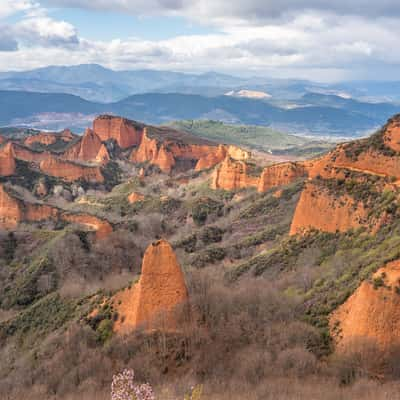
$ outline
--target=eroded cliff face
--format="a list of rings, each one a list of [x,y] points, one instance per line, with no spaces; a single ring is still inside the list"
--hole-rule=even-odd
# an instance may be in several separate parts
[[[141,163],[148,162],[159,167],[162,171],[166,173],[170,173],[176,162],[174,156],[171,151],[167,147],[166,143],[159,142],[156,138],[150,138],[147,131],[147,128],[145,128],[142,140],[138,149],[132,153],[131,157],[131,161]]]
[[[52,176],[58,177],[70,182],[82,179],[88,182],[96,183],[100,183],[104,182],[104,178],[99,167],[85,166],[74,163],[67,161],[60,160],[55,157],[48,158],[50,159],[45,160],[40,163],[40,169],[46,174]]]
[[[346,194],[339,194],[331,193],[323,186],[317,184],[312,182],[307,182],[298,202],[291,226],[290,235],[299,234],[303,234],[313,229],[320,230],[326,232],[344,232],[353,228],[355,229],[366,224],[368,220],[368,212],[365,208],[363,203],[355,201],[352,197]]]
[[[95,162],[103,164],[107,163],[110,159],[108,152],[106,148],[97,134],[92,130],[88,128],[85,132],[80,141],[71,147],[63,154],[62,158],[67,160],[74,161]]]
[[[134,287],[125,290],[114,296],[113,303],[119,317],[114,326],[115,331],[121,334],[125,334],[137,329],[151,330],[156,329],[174,331],[179,330],[176,312],[188,302],[188,293],[183,273],[173,250],[169,243],[163,239],[151,244],[147,249],[144,256],[142,266],[142,273],[139,281]]]
[[[139,148],[133,151],[130,157],[131,161],[141,163],[148,162],[159,167],[164,173],[170,173],[176,164],[181,160],[197,163],[196,170],[209,168],[222,161],[226,154],[226,150],[224,146],[220,146],[210,145],[206,143],[192,143],[189,141],[185,142],[187,139],[184,133],[180,138],[178,132],[170,131],[166,128],[150,128],[146,127]]]
[[[389,147],[393,150],[397,152],[400,152],[400,119],[398,118],[393,118],[387,123],[385,131],[383,137],[384,144]]]
[[[29,203],[13,196],[8,191],[1,183],[0,186],[0,229],[14,229],[22,222],[34,222],[52,220],[52,221],[63,220],[67,222],[77,224],[90,231],[94,231],[97,239],[105,239],[113,230],[111,224],[106,220],[87,214],[76,214],[64,211],[58,208],[46,204],[36,203]]]
[[[390,353],[390,349],[397,349],[400,343],[400,259],[388,264],[376,272],[370,280],[364,281],[348,300],[331,314],[330,321],[330,326],[331,334],[336,345],[336,350],[340,352],[350,350],[355,345],[377,346],[381,351]]]
[[[105,239],[109,234],[113,232],[113,228],[109,222],[103,219],[87,214],[83,214],[63,213],[60,218],[71,223],[75,223],[81,225],[89,230],[94,231],[97,239]]]
[[[29,222],[34,222],[58,218],[59,210],[53,207],[47,205],[26,203],[19,199],[11,195],[3,185],[0,185],[0,228],[5,229],[13,229],[17,227],[19,223],[24,221]]]
[[[305,187],[296,209],[291,228],[290,234],[304,233],[313,228],[326,232],[345,231],[363,226],[371,233],[377,232],[379,228],[390,220],[391,216],[385,209],[380,209],[378,203],[383,196],[384,191],[392,191],[394,195],[394,203],[398,203],[398,191],[400,175],[400,155],[397,151],[400,147],[400,117],[394,117],[380,131],[368,138],[339,145],[333,150],[321,158],[302,163],[309,176],[309,181]]]
[[[2,184],[0,184],[0,227],[3,229],[12,229],[16,227],[22,219],[23,213],[21,205],[19,201],[10,196]]]
[[[123,149],[139,145],[142,139],[144,125],[125,119],[125,118],[104,115],[96,118],[93,123],[93,129],[103,142],[113,138],[122,149]]]
[[[248,166],[245,162],[233,160],[231,157],[227,156],[223,162],[214,170],[212,177],[211,188],[213,189],[236,190],[244,188],[253,187],[257,187],[258,185],[259,177],[250,175]]]
[[[45,146],[49,146],[55,143],[59,138],[66,143],[72,141],[74,137],[72,133],[68,128],[59,133],[47,132],[40,132],[39,134],[35,135],[28,136],[24,141],[24,145],[30,147],[36,143],[39,143]]]
[[[37,164],[45,160],[51,160],[53,157],[51,153],[47,151],[44,152],[34,151],[28,148],[15,143],[12,143],[11,145],[13,149],[15,156],[15,158],[23,161],[37,163]]]
[[[57,141],[57,137],[56,134],[52,133],[46,133],[42,132],[36,135],[29,136],[24,140],[24,144],[29,147],[36,143],[38,143],[42,144],[46,146],[53,144]]]
[[[305,178],[307,175],[307,169],[303,164],[299,163],[292,162],[282,163],[269,166],[264,169],[260,177],[258,185],[258,192],[264,192],[274,187],[282,186],[287,185],[295,181],[300,178]]]
[[[215,150],[204,156],[199,159],[195,167],[195,170],[198,171],[209,169],[215,166],[220,163],[226,158],[227,154],[226,146],[222,145],[219,145]]]
[[[16,170],[15,154],[12,146],[11,143],[6,143],[0,150],[0,176],[10,176],[15,174]]]

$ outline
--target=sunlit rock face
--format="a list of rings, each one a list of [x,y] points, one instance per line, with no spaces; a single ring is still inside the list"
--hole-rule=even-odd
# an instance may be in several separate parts
[[[188,293],[183,273],[176,256],[170,244],[163,239],[150,244],[144,255],[141,276],[136,285],[117,294],[114,299],[113,303],[118,312],[119,318],[114,327],[116,331],[123,334],[128,333],[136,329],[142,329],[146,330],[159,329],[170,331],[179,330],[179,323],[177,317],[180,308],[188,302]]]

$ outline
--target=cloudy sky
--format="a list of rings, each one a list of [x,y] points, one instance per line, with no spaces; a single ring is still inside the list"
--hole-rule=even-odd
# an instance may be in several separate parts
[[[400,39],[400,0],[394,0],[130,0],[0,0],[0,70],[22,70],[51,65],[70,65],[84,63],[97,63],[116,69],[139,69],[146,68],[194,72],[215,71],[248,75],[303,78],[326,81],[350,79],[400,79],[400,52],[396,50]]]

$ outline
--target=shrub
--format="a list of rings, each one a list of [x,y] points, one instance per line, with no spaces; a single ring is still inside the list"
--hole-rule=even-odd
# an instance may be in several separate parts
[[[216,243],[221,241],[224,231],[220,228],[216,226],[210,226],[205,228],[201,231],[199,236],[203,243],[207,245],[211,243]]]

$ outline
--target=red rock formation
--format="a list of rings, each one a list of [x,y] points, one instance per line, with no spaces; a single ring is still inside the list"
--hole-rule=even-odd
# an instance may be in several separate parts
[[[307,173],[306,168],[302,164],[298,163],[290,162],[285,163],[277,164],[265,168],[262,173],[258,185],[258,192],[264,192],[274,187],[280,186],[287,185],[293,182],[302,177],[306,177]]]
[[[18,144],[12,143],[13,150],[15,155],[15,158],[21,160],[28,162],[39,163],[45,160],[49,160],[53,158],[52,154],[51,153],[46,151],[44,152],[34,151],[26,147],[22,146]]]
[[[49,133],[41,132],[39,134],[35,135],[28,136],[24,141],[24,144],[29,147],[36,143],[39,143],[48,146],[55,143],[57,140],[57,134],[53,133]]]
[[[308,182],[305,187],[298,202],[291,226],[290,233],[291,235],[304,233],[312,229],[315,229],[327,232],[335,232],[337,231],[344,232],[352,228],[357,228],[365,224],[367,220],[368,213],[362,202],[357,202],[351,197],[347,195],[334,195],[324,188],[312,182]]]
[[[58,218],[60,210],[56,208],[48,205],[40,204],[36,204],[24,203],[24,208],[23,221],[34,222],[41,221],[45,221],[50,219],[55,220]]]
[[[246,163],[242,161],[236,161],[228,156],[214,171],[212,177],[211,188],[213,189],[236,190],[244,188],[253,187],[257,187],[258,185],[259,177],[249,175],[249,169]]]
[[[103,165],[107,164],[110,160],[110,157],[107,149],[105,145],[103,144],[102,144],[96,156],[95,161],[100,164]]]
[[[228,156],[237,161],[245,161],[251,159],[251,153],[236,146],[231,145],[227,146],[223,145],[218,145],[220,146],[208,149],[208,153],[200,158],[197,163],[195,169],[196,171],[200,171],[205,169],[209,169],[213,167],[221,162]]]
[[[347,301],[331,314],[330,321],[331,334],[336,344],[337,351],[344,351],[348,350],[358,342],[376,345],[384,352],[389,352],[400,345],[400,297],[399,293],[400,287],[400,259],[386,265],[375,273],[371,281],[364,281],[360,286]]]
[[[20,202],[12,197],[8,193],[0,183],[0,227],[4,229],[11,229],[16,227],[23,218],[23,213],[22,208]]]
[[[109,155],[107,150],[100,139],[96,133],[90,129],[86,129],[86,130],[80,141],[71,147],[63,154],[62,158],[72,161],[98,162],[103,164],[109,161]]]
[[[0,150],[0,176],[9,176],[13,175],[16,171],[15,153],[14,152],[13,147],[10,143],[6,143]]]
[[[64,213],[60,216],[64,220],[71,223],[75,223],[83,226],[88,229],[96,232],[96,239],[105,239],[113,230],[111,224],[107,221],[91,215],[87,214],[81,214]]]
[[[233,145],[229,145],[227,148],[227,154],[232,158],[238,161],[245,161],[250,159],[251,157],[251,152],[250,152],[239,147]]]
[[[41,132],[38,134],[29,136],[24,140],[24,144],[29,147],[30,147],[36,143],[39,143],[43,145],[48,146],[53,144],[59,139],[64,140],[62,141],[67,142],[71,141],[74,137],[72,133],[68,128],[59,133],[49,132]]]
[[[57,208],[44,204],[35,204],[23,201],[14,197],[8,193],[4,186],[0,184],[0,228],[5,229],[15,229],[21,221],[32,222],[52,220],[56,221],[60,219],[70,223],[75,223],[82,226],[88,230],[95,231],[97,239],[105,239],[113,230],[111,224],[107,221],[91,215],[85,214],[80,214],[66,213]]]
[[[385,128],[385,131],[383,135],[383,140],[386,146],[390,147],[393,151],[400,152],[400,119],[398,118],[393,118],[393,119],[389,121]]]
[[[40,169],[45,173],[49,175],[61,178],[67,181],[75,181],[81,179],[90,182],[96,183],[100,183],[104,182],[104,178],[99,167],[93,167],[85,166],[77,164],[67,161],[60,160],[55,157],[51,157],[51,158],[40,163]]]
[[[139,145],[141,141],[143,132],[143,125],[120,117],[116,117],[107,115],[96,117],[93,124],[93,129],[103,142],[104,141],[114,138],[120,147],[124,149],[132,146]]]
[[[6,138],[4,136],[0,135],[0,145],[6,142]]]
[[[128,197],[128,202],[132,204],[137,202],[139,201],[143,201],[145,198],[145,196],[139,193],[133,192]]]
[[[70,129],[65,129],[61,132],[60,136],[63,141],[68,142],[72,141],[74,139],[74,135],[71,131]]]
[[[143,258],[142,273],[139,282],[132,288],[119,293],[114,298],[114,306],[118,312],[119,318],[115,325],[115,330],[120,333],[128,333],[138,328],[142,328],[146,330],[152,329],[175,330],[179,329],[175,311],[181,306],[188,302],[188,294],[183,273],[180,267],[174,252],[169,243],[164,240],[160,240],[150,245],[147,249]]]
[[[212,151],[208,154],[200,158],[197,163],[195,169],[197,171],[206,170],[204,169],[209,169],[220,163],[225,159],[227,155],[227,151],[225,146],[223,145],[219,145],[216,150],[217,151]]]
[[[226,150],[223,145],[219,151],[218,147],[200,139],[196,140],[184,133],[165,128],[145,127],[142,140],[138,149],[132,152],[130,159],[131,161],[140,163],[147,162],[151,164],[159,166],[162,171],[169,174],[179,160],[198,162],[195,169],[200,170],[202,165],[209,168],[219,162],[223,159],[219,152],[223,149],[223,155],[226,156]]]
[[[7,192],[3,185],[0,185],[0,227],[4,229],[13,229],[17,227],[19,223],[24,221],[31,222],[40,221],[57,218],[59,214],[59,210],[53,207],[47,205],[27,203],[14,197]]]

